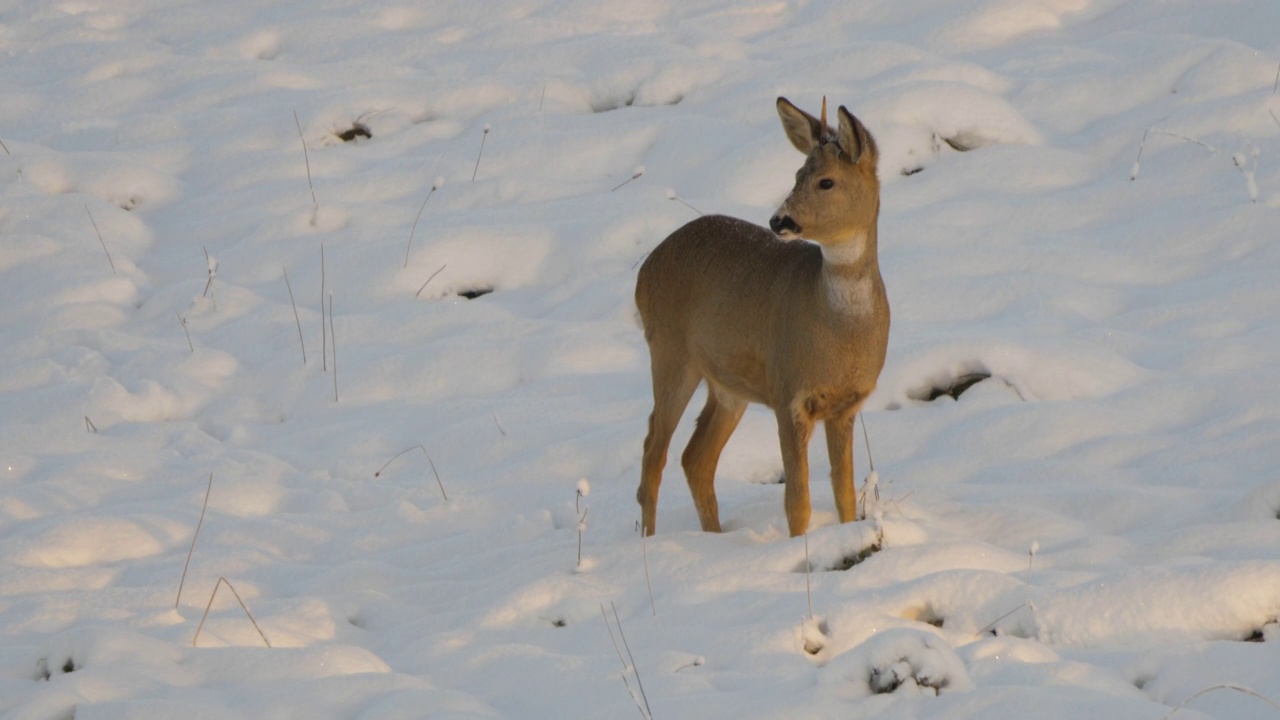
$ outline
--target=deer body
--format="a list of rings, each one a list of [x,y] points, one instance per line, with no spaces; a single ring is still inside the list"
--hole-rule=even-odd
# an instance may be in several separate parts
[[[654,395],[638,493],[645,534],[654,533],[658,490],[672,433],[699,382],[707,381],[708,397],[682,461],[703,531],[720,531],[713,476],[722,449],[751,401],[773,408],[777,418],[786,479],[785,504],[790,534],[805,533],[809,517],[807,446],[816,422],[824,422],[837,510],[841,523],[856,519],[856,497],[853,485],[852,421],[862,403],[874,389],[885,358],[889,327],[889,307],[878,265],[876,227],[879,205],[875,144],[870,135],[842,106],[839,133],[833,134],[820,122],[780,98],[777,107],[792,143],[809,156],[793,190],[771,221],[773,231],[724,215],[699,218],[676,230],[651,253],[639,271],[635,296],[650,351]]]

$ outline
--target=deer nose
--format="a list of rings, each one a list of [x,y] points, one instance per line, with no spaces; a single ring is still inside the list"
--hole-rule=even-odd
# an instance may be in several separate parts
[[[770,219],[770,228],[776,234],[780,234],[784,231],[789,231],[795,234],[799,234],[801,229],[789,215],[784,216],[776,215]]]

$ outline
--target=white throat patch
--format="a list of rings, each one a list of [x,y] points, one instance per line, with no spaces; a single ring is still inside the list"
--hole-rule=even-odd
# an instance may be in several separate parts
[[[820,245],[824,261],[836,265],[849,265],[857,262],[865,255],[867,242],[867,235],[857,235],[839,244],[830,245],[826,244]]]
[[[863,275],[851,277],[839,272],[826,272],[825,277],[826,293],[828,301],[834,310],[845,315],[858,315],[870,312],[872,301],[872,279]],[[845,242],[833,245],[821,244],[824,262],[836,268],[847,267],[859,261],[867,253],[867,235],[857,235]]]

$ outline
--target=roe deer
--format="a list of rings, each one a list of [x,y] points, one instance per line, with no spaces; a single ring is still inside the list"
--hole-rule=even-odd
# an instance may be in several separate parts
[[[861,404],[874,389],[885,360],[891,314],[876,256],[879,197],[876,143],[864,126],[842,106],[838,111],[838,131],[827,128],[825,100],[820,121],[779,97],[776,105],[789,141],[807,157],[792,191],[770,220],[770,230],[727,216],[704,216],[676,230],[653,250],[639,271],[635,296],[651,358],[654,404],[645,441],[638,494],[644,534],[654,534],[659,487],[671,437],[699,381],[707,380],[707,401],[681,460],[703,531],[721,531],[713,480],[719,455],[750,402],[763,403],[776,413],[785,477],[785,511],[791,536],[805,533],[810,517],[807,447],[816,421],[824,423],[837,511],[841,523],[855,520],[857,502],[853,479],[852,426]]]

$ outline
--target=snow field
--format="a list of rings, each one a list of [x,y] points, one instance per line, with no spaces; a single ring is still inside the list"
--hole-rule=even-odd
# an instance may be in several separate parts
[[[350,1],[194,4],[73,1],[0,7],[0,44],[9,78],[0,126],[0,277],[6,302],[0,340],[0,716],[7,718],[374,718],[621,717],[637,712],[619,675],[642,680],[655,717],[1026,717],[1163,718],[1202,689],[1233,682],[1279,701],[1280,512],[1276,209],[1280,206],[1277,8],[1263,0],[1226,4],[989,0],[963,7],[927,0],[868,6],[813,3],[444,2],[426,8]],[[786,537],[772,413],[753,407],[726,449],[717,478],[725,535],[702,535],[675,461],[692,428],[687,418],[672,446],[656,537],[638,540],[634,492],[649,400],[648,359],[631,300],[636,263],[666,234],[702,211],[764,221],[786,194],[800,160],[781,134],[771,105],[780,93],[813,110],[823,95],[858,114],[882,147],[880,257],[894,312],[888,363],[864,414],[879,476],[880,511],[864,523],[836,525],[821,441],[812,448],[814,526],[807,543]],[[1275,717],[1265,700],[1226,690],[1195,698],[1177,717]],[[615,604],[635,665],[619,664],[600,613]],[[224,576],[247,604],[270,649],[224,585],[192,647],[210,593]],[[212,472],[214,480],[180,601],[175,594]],[[974,374],[991,375],[954,398],[922,399]],[[858,428],[858,476],[868,471]]]

